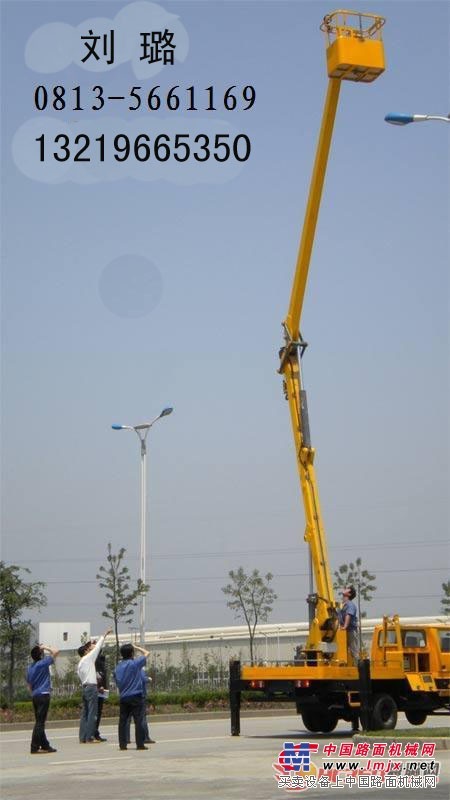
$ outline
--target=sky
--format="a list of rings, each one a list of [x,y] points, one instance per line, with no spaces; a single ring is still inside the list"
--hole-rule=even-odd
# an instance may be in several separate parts
[[[277,598],[269,622],[307,620],[308,554],[303,539],[304,522],[288,409],[276,369],[326,87],[325,40],[318,27],[332,5],[298,0],[149,3],[2,1],[2,395],[2,559],[30,569],[29,579],[45,581],[48,604],[39,617],[43,621],[90,621],[93,632],[103,629],[104,596],[95,579],[110,542],[114,552],[123,546],[133,580],[137,579],[139,546],[139,444],[133,432],[111,430],[111,423],[136,424],[154,418],[165,405],[175,409],[148,434],[147,629],[158,630],[233,625],[222,590],[231,569],[271,571]],[[358,557],[376,577],[376,591],[367,616],[438,614],[442,582],[448,580],[449,345],[448,126],[437,121],[397,128],[383,122],[386,112],[448,113],[448,3],[402,1],[357,5],[385,16],[386,72],[372,84],[343,83],[300,329],[309,346],[303,362],[317,475],[332,571]],[[242,159],[248,138],[251,150],[248,160],[165,162],[114,159],[114,136],[126,133],[133,142],[139,134],[176,136],[229,135]],[[174,64],[142,60],[138,35],[142,30],[174,32]],[[88,33],[115,32],[114,64],[86,57]],[[171,87],[179,86],[180,108],[148,111],[145,98],[155,85],[164,99]],[[90,136],[91,162],[73,162],[76,135]],[[53,158],[56,135],[68,135],[73,153],[65,163]],[[65,86],[67,105],[62,111],[51,108],[53,86]],[[48,107],[39,112],[34,103],[37,86],[48,89]],[[222,100],[229,86],[238,94],[237,110],[225,110]],[[143,105],[135,112],[129,111],[131,87],[138,85]],[[106,96],[125,96],[92,112],[99,90]],[[255,87],[255,103],[245,111],[245,86]],[[104,135],[105,161],[100,163],[94,140]],[[188,87],[194,87],[196,111],[187,111]],[[208,111],[208,87],[214,87],[215,111]],[[45,134],[44,162],[39,161],[39,137]],[[72,110],[77,85],[83,110]]]

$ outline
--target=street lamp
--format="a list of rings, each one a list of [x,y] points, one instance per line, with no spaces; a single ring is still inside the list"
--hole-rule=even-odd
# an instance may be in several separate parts
[[[391,124],[403,126],[411,123],[432,120],[437,120],[446,122],[450,122],[450,115],[446,116],[438,115],[430,115],[412,114],[414,115],[399,113],[390,113],[385,116],[385,121]]]
[[[115,424],[111,425],[113,430],[130,430],[135,431],[140,441],[141,462],[140,479],[141,496],[140,500],[141,522],[140,557],[140,567],[139,574],[141,582],[145,584],[146,562],[146,459],[147,453],[146,440],[149,430],[157,420],[172,413],[173,407],[165,407],[158,416],[150,422],[138,424],[134,426]],[[145,593],[141,593],[139,600],[139,620],[140,642],[141,647],[145,647]]]

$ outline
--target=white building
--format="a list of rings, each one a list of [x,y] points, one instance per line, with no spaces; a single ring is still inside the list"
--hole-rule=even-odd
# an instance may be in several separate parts
[[[156,657],[163,662],[169,652],[171,663],[175,666],[181,663],[187,651],[192,663],[198,663],[205,654],[214,655],[216,660],[226,665],[231,658],[249,661],[249,635],[247,626],[232,626],[234,627],[191,629],[154,632],[147,632],[145,638],[145,646],[149,649],[152,660]],[[309,627],[307,622],[261,624],[257,626],[255,637],[255,655],[258,662],[294,661],[296,647],[305,645]],[[448,623],[448,618],[443,615],[434,617],[401,617],[402,624],[415,625]],[[374,619],[363,618],[361,622],[362,641],[370,648],[374,627],[382,621],[378,618]],[[135,629],[132,634],[119,634],[120,643],[140,641]]]
[[[187,657],[192,665],[199,665],[205,662],[205,657],[211,662],[221,666],[226,670],[230,659],[238,659],[244,662],[249,660],[249,638],[247,626],[229,626],[231,627],[191,629],[147,632],[145,638],[145,646],[150,651],[149,666],[171,666],[178,667],[184,663]],[[308,632],[308,622],[294,622],[292,623],[278,623],[258,625],[255,637],[255,656],[257,662],[290,662],[294,660],[296,648],[305,644]],[[90,637],[90,623],[39,623],[39,641],[60,650],[61,654],[58,660],[58,669],[63,673],[71,655],[76,651],[82,640]],[[402,618],[402,624],[421,625],[428,623],[448,623],[448,617],[443,616],[427,617]],[[363,641],[369,649],[374,627],[381,619],[363,619],[361,625]],[[119,642],[139,642],[138,631],[134,630],[119,635]],[[114,643],[114,638],[111,634],[107,642]]]
[[[81,643],[91,637],[91,629],[90,622],[39,622],[37,626],[37,638],[38,642],[58,650],[62,652],[67,651],[73,651],[77,650]]]

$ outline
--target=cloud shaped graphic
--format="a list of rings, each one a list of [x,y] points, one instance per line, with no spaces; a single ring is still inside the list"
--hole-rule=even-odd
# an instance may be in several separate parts
[[[174,60],[182,62],[186,59],[189,48],[189,38],[186,30],[178,16],[168,12],[159,5],[145,0],[139,0],[122,8],[114,18],[100,17],[87,19],[75,27],[59,22],[50,23],[37,28],[30,36],[25,47],[25,62],[30,69],[37,72],[47,74],[58,72],[65,69],[73,63],[89,72],[105,72],[129,61],[137,78],[142,79],[150,78],[161,71],[164,66],[162,60],[152,63],[141,59],[143,52],[141,48],[141,33],[163,32],[167,29],[174,34]],[[102,55],[103,35],[107,36],[108,43],[110,30],[114,30],[114,64],[107,64],[107,58],[103,57],[98,60],[91,56],[83,64],[82,60],[87,54],[86,42],[80,37],[89,35],[89,31],[102,38],[97,49],[98,54]]]
[[[163,281],[161,273],[157,266],[146,257],[134,254],[124,254],[114,259],[103,268],[99,280],[99,295],[104,305],[111,313],[123,318],[139,318],[147,315],[159,305],[163,290]]]

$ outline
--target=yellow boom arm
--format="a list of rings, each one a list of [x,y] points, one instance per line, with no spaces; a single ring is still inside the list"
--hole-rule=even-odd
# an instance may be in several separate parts
[[[309,544],[316,591],[307,598],[310,605],[310,630],[306,649],[310,651],[325,650],[324,642],[329,642],[334,638],[337,625],[337,615],[314,465],[315,450],[311,445],[306,395],[302,382],[301,361],[306,345],[300,334],[300,321],[316,227],[342,79],[370,83],[384,70],[384,53],[380,32],[385,20],[377,15],[348,11],[337,11],[325,17],[321,28],[328,36],[327,59],[329,81],[302,232],[288,311],[284,324],[284,344],[280,352],[280,372],[284,378],[284,387],[289,406],[306,523],[304,539]]]

